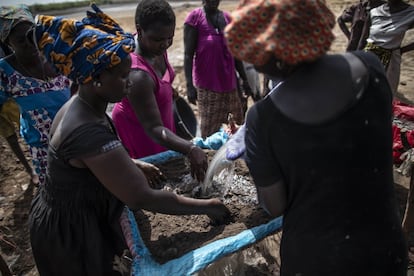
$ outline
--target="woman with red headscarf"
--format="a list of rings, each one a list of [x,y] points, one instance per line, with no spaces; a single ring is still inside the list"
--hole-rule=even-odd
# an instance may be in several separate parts
[[[273,77],[280,77],[283,81],[267,97],[253,106],[247,114],[245,135],[246,153],[245,158],[256,185],[260,204],[270,214],[276,217],[283,214],[283,231],[280,250],[281,260],[281,275],[407,275],[407,250],[394,193],[392,152],[391,111],[392,94],[382,65],[373,54],[362,52],[349,52],[345,54],[326,54],[334,38],[332,31],[335,23],[335,17],[322,0],[259,0],[244,2],[232,15],[232,22],[226,29],[227,42],[232,52],[237,58],[254,64],[256,69]]]

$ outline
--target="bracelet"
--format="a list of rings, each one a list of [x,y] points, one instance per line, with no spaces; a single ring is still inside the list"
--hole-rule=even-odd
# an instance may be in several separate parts
[[[194,145],[192,145],[190,149],[186,154],[187,157],[191,154],[194,149],[198,147]]]

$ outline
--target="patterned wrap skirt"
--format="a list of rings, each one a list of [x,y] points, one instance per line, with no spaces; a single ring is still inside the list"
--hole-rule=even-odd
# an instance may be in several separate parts
[[[235,89],[229,92],[217,92],[207,89],[197,88],[198,96],[198,102],[201,136],[205,138],[220,130],[223,123],[227,123],[229,113],[231,113],[233,118],[237,124],[243,124],[244,120],[244,114],[243,114],[241,102],[237,89]]]

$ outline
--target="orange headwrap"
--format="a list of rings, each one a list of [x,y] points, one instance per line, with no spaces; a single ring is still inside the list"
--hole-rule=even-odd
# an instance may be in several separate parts
[[[241,2],[238,9],[232,13],[232,22],[226,27],[225,32],[229,49],[236,58],[257,65],[262,65],[266,63],[272,55],[278,59],[292,65],[307,61],[312,61],[325,54],[329,49],[335,37],[334,36],[332,30],[335,24],[335,16],[328,8],[323,0],[249,0]]]

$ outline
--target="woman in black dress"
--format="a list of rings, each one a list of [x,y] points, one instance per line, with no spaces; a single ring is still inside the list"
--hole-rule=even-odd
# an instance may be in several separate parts
[[[119,220],[125,205],[132,209],[142,209],[171,214],[206,214],[216,220],[228,215],[228,210],[218,199],[200,200],[182,197],[170,192],[151,189],[143,173],[131,159],[119,140],[110,119],[106,114],[107,104],[120,101],[128,92],[130,85],[129,76],[131,61],[129,54],[133,51],[135,46],[133,37],[122,30],[119,25],[97,7],[92,5],[95,12],[88,12],[87,17],[80,21],[49,16],[38,16],[33,40],[47,59],[53,63],[60,71],[79,84],[79,91],[58,113],[53,123],[50,136],[47,179],[34,199],[30,214],[30,226],[31,244],[37,267],[41,275],[129,275],[128,250]]]
[[[284,216],[280,251],[281,259],[281,275],[407,275],[407,249],[401,227],[394,190],[392,152],[391,110],[392,94],[382,66],[374,54],[362,52],[351,52],[344,54],[326,54],[334,38],[332,31],[336,18],[322,0],[272,0],[267,1],[246,1],[232,14],[233,20],[226,30],[228,44],[233,54],[238,58],[254,64],[256,69],[272,77],[279,77],[283,80],[276,89],[250,109],[246,122],[246,161],[256,185],[260,204],[273,216]]]

